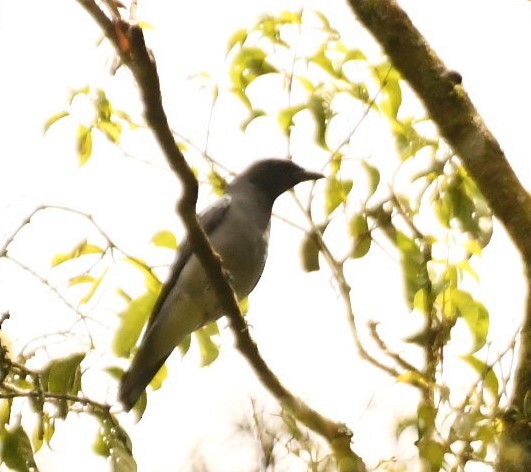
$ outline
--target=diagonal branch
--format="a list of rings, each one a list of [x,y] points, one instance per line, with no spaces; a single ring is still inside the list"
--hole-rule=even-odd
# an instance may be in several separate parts
[[[531,263],[531,197],[523,187],[508,162],[498,142],[487,127],[461,84],[461,79],[458,73],[448,70],[395,0],[348,0],[351,6],[357,16],[382,46],[394,65],[413,88],[423,102],[432,119],[436,122],[442,135],[454,149],[479,186],[497,218],[501,220],[527,263]]]
[[[505,431],[501,444],[497,467],[501,471],[531,471],[531,428],[528,421],[529,410],[527,405],[531,390],[531,292],[531,196],[521,184],[507,160],[499,144],[485,124],[461,84],[461,78],[458,73],[448,70],[395,0],[349,0],[350,6],[359,19],[379,42],[395,66],[419,96],[432,118],[437,124],[442,135],[453,148],[477,184],[497,218],[502,222],[520,253],[527,271],[528,295],[527,312],[521,329],[519,362],[515,374],[515,384],[509,412],[506,416]]]
[[[260,355],[257,345],[250,337],[246,323],[240,311],[233,289],[225,276],[220,258],[213,251],[196,215],[196,203],[198,191],[198,182],[175,141],[168,123],[163,106],[158,75],[154,58],[146,46],[141,28],[121,20],[111,21],[93,0],[77,0],[93,17],[115,47],[123,63],[130,69],[139,88],[144,107],[145,118],[156,137],[172,169],[183,185],[183,191],[178,210],[188,233],[188,237],[195,252],[203,266],[225,313],[228,317],[237,341],[237,347],[250,363],[261,381],[285,408],[291,412],[295,418],[326,439],[334,452],[340,470],[346,472],[364,472],[366,468],[361,458],[354,453],[350,446],[352,434],[346,427],[323,416],[311,408],[285,388]]]

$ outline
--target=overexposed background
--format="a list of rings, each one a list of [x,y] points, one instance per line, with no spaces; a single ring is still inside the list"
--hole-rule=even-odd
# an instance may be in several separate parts
[[[166,227],[182,234],[174,209],[180,186],[150,138],[124,144],[134,158],[126,157],[103,140],[96,141],[94,155],[87,165],[79,169],[74,143],[75,127],[66,121],[59,123],[43,136],[43,124],[51,115],[65,108],[68,92],[92,84],[108,90],[119,107],[140,115],[137,93],[123,70],[114,78],[107,75],[113,58],[109,47],[95,47],[101,33],[75,0],[0,0],[0,51],[2,62],[0,89],[0,235],[7,238],[37,204],[65,204],[93,214],[99,224],[132,253],[142,253],[155,232]],[[414,405],[413,390],[377,373],[357,358],[342,309],[342,304],[326,275],[302,273],[298,251],[299,241],[281,220],[274,220],[269,259],[262,279],[250,299],[249,321],[264,358],[287,386],[321,412],[354,428],[355,449],[373,466],[381,457],[395,455],[392,425]],[[527,187],[531,183],[529,113],[531,102],[529,48],[531,44],[531,7],[529,2],[500,0],[412,0],[400,2],[447,65],[461,73],[466,88],[490,128],[501,143],[513,168]],[[202,370],[193,355],[180,360],[177,354],[170,359],[170,376],[161,390],[152,394],[143,420],[129,429],[140,471],[187,470],[191,454],[204,455],[210,471],[252,471],[256,457],[242,458],[242,447],[233,431],[241,408],[250,408],[250,397],[268,399],[246,363],[233,348],[230,332],[224,328],[222,354],[213,365]],[[347,38],[376,55],[377,48],[343,2],[208,0],[181,2],[140,0],[139,18],[154,26],[145,35],[155,54],[161,78],[164,102],[172,127],[202,147],[206,138],[211,102],[210,93],[194,75],[205,70],[215,76],[224,71],[227,39],[234,31],[255,22],[260,13],[308,6],[321,9]],[[504,344],[516,329],[523,313],[525,293],[520,261],[498,224],[493,239],[482,260],[479,296],[491,311],[491,330]],[[368,319],[403,315],[400,264],[389,255],[381,253],[351,264],[355,310]],[[13,267],[0,263],[0,309],[33,314],[33,318],[12,319],[3,326],[15,345],[53,323],[58,306],[39,312],[54,297],[44,292],[19,293],[25,285]],[[214,117],[208,152],[235,171],[256,158],[285,155],[286,145],[251,132],[245,137],[238,126],[244,115],[236,105],[230,122],[217,125]],[[58,427],[54,453],[40,453],[44,470],[102,470],[103,461],[88,451],[86,435],[94,435],[93,425],[80,422],[75,430]],[[29,256],[38,268],[50,263],[38,250],[43,247],[67,251],[68,234],[79,234],[61,219],[34,242],[35,252]],[[384,144],[366,125],[362,142],[374,143],[371,153],[393,153],[392,143]],[[284,195],[276,206],[277,213],[297,219],[295,205]],[[199,205],[207,203],[213,195],[204,194]],[[166,265],[173,256],[166,254],[159,257]],[[310,158],[300,162],[312,168]]]

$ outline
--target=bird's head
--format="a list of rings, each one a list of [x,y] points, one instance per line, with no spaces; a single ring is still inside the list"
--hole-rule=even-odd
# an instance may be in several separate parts
[[[287,159],[264,159],[256,162],[235,178],[230,185],[231,190],[244,187],[251,187],[265,196],[272,205],[277,197],[301,182],[323,178],[323,174],[307,170]]]

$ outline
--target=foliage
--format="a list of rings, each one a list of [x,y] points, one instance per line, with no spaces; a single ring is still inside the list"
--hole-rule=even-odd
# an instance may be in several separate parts
[[[396,431],[397,440],[413,431],[419,461],[429,470],[461,470],[469,462],[492,462],[500,428],[498,417],[507,380],[501,375],[500,364],[513,348],[489,358],[489,309],[474,294],[473,287],[480,282],[475,267],[492,235],[492,220],[489,208],[471,177],[437,134],[433,125],[424,117],[411,117],[404,99],[407,87],[388,61],[373,61],[356,46],[344,42],[322,13],[307,10],[264,16],[251,27],[236,32],[229,41],[227,56],[230,88],[215,93],[230,93],[238,98],[249,114],[241,129],[267,121],[276,125],[279,138],[286,141],[290,150],[297,149],[296,137],[310,122],[313,150],[328,174],[323,195],[312,204],[298,200],[310,227],[302,238],[301,249],[304,270],[315,272],[327,265],[344,299],[354,341],[363,358],[420,394],[416,416],[401,419]],[[55,255],[51,261],[52,271],[71,269],[67,291],[84,286],[75,313],[83,314],[119,265],[143,279],[140,292],[124,286],[112,287],[124,306],[117,318],[112,342],[52,359],[41,371],[27,368],[28,357],[21,354],[12,358],[2,347],[1,422],[4,461],[11,469],[23,471],[35,466],[32,454],[52,439],[56,424],[73,412],[93,415],[101,426],[94,444],[94,452],[110,459],[115,471],[135,469],[130,439],[108,407],[83,396],[84,367],[98,348],[112,350],[113,360],[99,373],[119,378],[136,345],[162,286],[150,263],[119,248],[89,215],[82,215],[96,229],[104,245],[87,238],[73,243],[73,248]],[[423,328],[415,335],[400,341],[403,348],[415,347],[420,355],[407,359],[399,349],[389,348],[376,323],[372,325],[370,338],[364,338],[358,331],[350,287],[349,268],[386,243],[401,262],[405,299],[409,313],[423,316]],[[80,123],[77,129],[77,148],[80,166],[92,156],[92,134],[96,131],[118,146],[123,126],[138,127],[125,112],[116,110],[103,90],[87,87],[72,94],[70,101],[81,98],[91,101],[95,113],[90,123]],[[396,161],[379,162],[357,152],[356,141],[361,124],[373,115],[382,120],[396,144]],[[443,367],[454,335],[465,331],[471,342],[458,361],[470,366],[469,393],[456,403],[450,394],[454,388]],[[194,334],[204,366],[215,361],[219,353],[218,328],[214,322]],[[28,400],[37,419],[33,434],[19,422],[20,400]],[[151,243],[162,249],[177,250],[177,239],[172,231],[164,229],[153,236]],[[219,194],[223,192],[226,174],[209,160],[210,172],[206,179]],[[283,94],[264,106],[257,97],[273,83],[284,83]],[[301,425],[288,419],[291,428],[281,434],[313,447]],[[68,110],[53,115],[45,125],[46,130],[72,113]],[[150,385],[155,390],[162,385],[167,372],[163,369]],[[140,417],[148,403],[145,395],[135,410]],[[296,47],[311,35],[313,47]],[[381,458],[379,469],[385,470],[392,458]],[[346,250],[335,243],[338,238],[350,241]],[[311,469],[326,470],[328,458]],[[10,258],[9,245],[17,234],[6,245],[1,256]],[[180,347],[184,354],[190,348],[190,339]],[[36,213],[50,210],[41,207]]]

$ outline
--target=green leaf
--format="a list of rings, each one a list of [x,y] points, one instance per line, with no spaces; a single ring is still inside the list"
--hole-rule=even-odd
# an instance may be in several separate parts
[[[417,292],[427,286],[429,279],[426,262],[423,254],[415,241],[401,232],[397,232],[397,246],[401,253],[401,259],[404,277],[406,293],[406,297],[409,304],[410,308],[414,308],[414,299]]]
[[[462,359],[470,365],[483,379],[484,384],[486,389],[492,394],[494,398],[498,398],[499,387],[499,383],[496,375],[492,368],[483,361],[471,354],[462,357]]]
[[[104,249],[96,245],[87,243],[85,239],[77,245],[71,252],[67,253],[61,253],[56,255],[52,260],[52,267],[55,267],[69,260],[75,259],[88,254],[100,254],[104,253]]]
[[[133,410],[135,414],[137,419],[140,419],[143,415],[147,406],[147,393],[145,389],[141,394],[139,398],[133,407]]]
[[[472,352],[476,352],[485,345],[489,329],[490,320],[488,311],[482,303],[476,300],[468,293],[458,289],[451,290],[451,301],[455,306],[459,316],[461,316],[467,323],[474,338],[474,344]]]
[[[267,54],[263,49],[256,47],[242,47],[235,56],[233,60],[230,75],[232,83],[235,89],[244,92],[248,85],[257,78],[265,74],[277,72],[277,69],[267,61]]]
[[[176,238],[173,232],[168,230],[161,230],[154,235],[151,240],[152,243],[159,247],[167,248],[169,249],[176,250],[178,246]]]
[[[89,85],[85,86],[85,87],[71,91],[69,97],[69,102],[71,105],[74,99],[74,98],[78,96],[79,95],[89,95],[91,90]]]
[[[329,101],[323,97],[321,93],[311,93],[311,95],[307,105],[308,109],[313,115],[316,125],[316,130],[315,139],[318,145],[319,145],[325,149],[329,149],[326,143],[326,131],[330,116]]]
[[[315,55],[309,58],[309,61],[312,62],[320,67],[334,78],[339,79],[341,76],[341,71],[337,69],[331,59],[326,55],[327,49],[327,45],[323,45],[320,49]]]
[[[392,67],[390,63],[385,62],[373,68],[375,77],[379,82],[382,88],[381,93],[383,99],[380,103],[380,108],[387,116],[393,120],[397,118],[399,108],[402,102],[402,93],[400,83],[400,75],[398,71]]]
[[[113,378],[117,380],[119,380],[124,374],[124,369],[118,366],[110,366],[104,369],[104,371],[108,373]]]
[[[89,302],[92,298],[100,286],[106,275],[108,271],[108,268],[106,268],[103,273],[100,277],[94,279],[91,287],[90,288],[88,292],[80,301],[81,304],[85,304]]]
[[[117,145],[119,143],[122,131],[122,127],[120,123],[112,121],[98,121],[96,124],[97,128],[104,133],[109,140]]]
[[[308,272],[317,271],[320,269],[319,258],[320,246],[316,230],[321,234],[323,234],[330,221],[328,221],[318,226],[314,230],[307,233],[302,242],[301,249],[301,258],[304,271]]]
[[[418,372],[411,371],[407,371],[397,376],[396,380],[403,383],[418,387],[425,387],[429,384],[424,377]]]
[[[413,301],[413,307],[423,314],[428,315],[431,310],[430,302],[427,290],[425,288],[421,288],[415,293]]]
[[[45,377],[47,381],[47,388],[51,393],[60,394],[77,394],[81,387],[81,370],[80,365],[87,353],[78,353],[65,358],[52,361],[50,365],[46,369]]]
[[[145,285],[149,292],[153,292],[158,294],[162,287],[162,283],[153,271],[148,265],[145,261],[140,258],[134,257],[125,257],[124,260],[126,262],[142,272],[145,278]]]
[[[227,46],[227,53],[231,51],[236,45],[243,45],[247,38],[249,33],[247,29],[241,29],[233,33],[229,39]]]
[[[93,444],[92,449],[95,454],[105,457],[109,457],[110,455],[110,450],[108,442],[105,441],[105,438],[101,430],[96,434],[96,439]]]
[[[294,124],[293,120],[294,116],[302,110],[306,108],[306,105],[302,104],[300,105],[294,106],[283,109],[279,112],[278,119],[281,129],[286,136],[290,136],[289,135]]]
[[[373,195],[376,191],[380,181],[380,173],[378,169],[364,160],[362,161],[362,165],[364,169],[367,173],[369,182],[369,197]]]
[[[350,220],[350,233],[354,239],[353,246],[351,253],[351,258],[361,258],[367,254],[371,246],[372,237],[368,227],[367,219],[366,215],[361,214],[357,214]]]
[[[33,434],[32,441],[33,447],[35,452],[38,452],[44,443],[49,444],[55,432],[55,418],[51,417],[46,413],[41,411],[39,414],[39,420]]]
[[[77,137],[77,149],[80,165],[84,165],[88,160],[92,153],[92,129],[82,124],[78,126]]]
[[[132,350],[141,334],[142,330],[150,315],[159,294],[149,291],[130,302],[124,311],[120,315],[120,324],[116,332],[113,343],[113,350],[116,355],[125,358],[129,358]]]
[[[444,446],[434,440],[426,439],[421,439],[417,444],[419,451],[420,457],[428,462],[430,467],[427,469],[434,471],[439,471],[443,465],[444,459],[444,455],[446,451]]]
[[[388,78],[388,79],[384,88],[385,95],[385,99],[381,105],[381,107],[386,115],[392,118],[396,118],[400,107],[402,102],[402,93],[400,83],[398,79],[394,80]]]
[[[113,113],[112,106],[105,93],[103,89],[98,89],[96,93],[95,105],[98,115],[98,120],[104,122],[109,122]]]
[[[77,276],[69,280],[69,285],[72,286],[87,283],[94,283],[96,279],[92,276],[88,274],[84,274]]]
[[[112,472],[137,472],[137,465],[130,451],[126,449],[122,443],[118,441],[111,441],[111,456]]]
[[[343,64],[349,61],[358,61],[356,60],[367,62],[367,57],[363,52],[362,50],[358,49],[351,49],[345,55],[343,59]]]
[[[219,335],[219,330],[216,322],[213,322],[194,332],[197,340],[198,340],[201,356],[201,366],[207,366],[217,359],[220,349],[219,341],[218,343],[211,338]]]
[[[212,187],[215,193],[220,196],[225,194],[227,190],[227,183],[225,179],[216,170],[212,168],[208,175],[208,179],[209,183]]]
[[[248,313],[249,309],[249,301],[248,297],[244,297],[243,299],[239,300],[238,304],[241,312],[244,316]]]
[[[256,119],[263,116],[266,116],[266,114],[263,110],[257,109],[253,109],[249,101],[249,108],[251,111],[249,115],[246,120],[243,121],[241,125],[241,129],[246,132],[247,127]]]
[[[2,431],[5,427],[9,423],[11,415],[12,399],[4,399],[0,400],[0,431]]]
[[[161,388],[168,374],[168,370],[166,364],[163,364],[162,366],[150,382],[149,384],[150,386],[153,390],[157,390]]]
[[[45,414],[44,421],[44,441],[48,444],[49,444],[55,432],[55,418],[46,416]]]
[[[105,457],[111,457],[112,472],[136,472],[137,468],[135,460],[132,456],[131,441],[125,430],[115,421],[111,421],[109,417],[100,417],[101,427],[93,447],[94,452]]]
[[[327,178],[326,195],[326,212],[328,216],[341,204],[345,202],[351,190],[353,185],[353,181],[349,179],[340,180],[337,177],[333,175]]]
[[[16,428],[11,431],[6,429],[1,432],[0,437],[2,445],[1,457],[4,464],[11,470],[17,472],[39,472],[35,462],[29,437],[20,424]]]
[[[65,117],[70,116],[70,113],[67,111],[62,111],[52,116],[46,120],[46,121],[43,128],[43,133],[45,134],[49,129],[49,128],[60,120]]]
[[[317,10],[312,10],[312,13],[320,20],[321,24],[321,28],[326,32],[334,31],[336,30],[333,30],[327,17],[321,12]]]
[[[178,347],[180,351],[182,356],[186,355],[190,347],[191,343],[191,337],[190,335],[183,339],[183,340],[179,345]]]
[[[316,236],[313,232],[309,232],[305,237],[302,242],[301,249],[301,258],[304,271],[309,272],[317,271],[320,269],[319,258],[320,247],[317,241]]]

